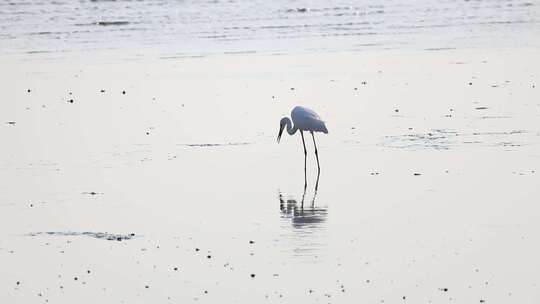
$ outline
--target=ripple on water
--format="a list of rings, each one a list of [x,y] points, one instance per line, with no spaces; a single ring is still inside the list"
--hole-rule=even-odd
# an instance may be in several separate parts
[[[85,232],[63,231],[57,232],[38,232],[30,233],[26,236],[40,236],[44,235],[57,236],[85,236],[103,240],[116,241],[130,240],[135,237],[135,233],[125,234],[116,234],[105,232]]]
[[[425,133],[413,133],[398,135],[386,136],[384,141],[381,145],[386,147],[404,149],[424,149],[447,150],[456,144],[456,138],[458,135],[457,131],[445,129],[433,129]]]
[[[236,146],[240,146],[249,145],[253,143],[245,142],[230,142],[228,143],[202,143],[184,144],[180,144],[180,145],[188,147],[217,147]]]
[[[524,146],[532,142],[528,131],[524,130],[496,131],[478,131],[469,133],[465,132],[458,132],[454,130],[442,129],[432,129],[431,131],[423,133],[413,133],[398,135],[386,136],[384,142],[380,144],[381,146],[400,149],[406,149],[419,150],[423,149],[446,150],[462,145],[479,145],[489,147],[497,147],[512,148]]]

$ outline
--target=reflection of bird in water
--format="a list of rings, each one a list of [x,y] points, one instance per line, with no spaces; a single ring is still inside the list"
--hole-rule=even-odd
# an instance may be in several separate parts
[[[292,225],[294,228],[303,229],[316,228],[326,221],[328,213],[327,208],[319,207],[315,207],[315,202],[317,191],[315,191],[313,198],[309,206],[304,206],[304,201],[306,193],[306,189],[305,187],[300,204],[294,199],[288,199],[285,201],[281,193],[279,193],[280,209],[283,217],[290,218],[292,221]]]
[[[295,134],[297,130],[300,130],[304,151],[305,159],[304,157],[305,188],[307,185],[307,169],[306,171],[307,153],[303,133],[303,131],[308,131],[311,133],[313,140],[318,169],[317,181],[320,174],[320,169],[317,146],[315,141],[314,132],[328,133],[327,127],[318,114],[312,110],[301,106],[295,106],[291,113],[292,122],[295,123],[293,127],[291,121],[288,117],[283,117],[280,122],[280,127],[277,139],[278,143],[279,143],[284,128],[287,127],[287,133],[291,135]]]
[[[326,223],[328,215],[328,211],[326,207],[316,207],[315,202],[317,194],[317,189],[314,193],[310,203],[305,206],[304,202],[306,194],[306,186],[304,189],[301,201],[291,198],[284,199],[284,195],[280,192],[279,194],[280,214],[283,231],[281,238],[283,246],[283,250],[292,254],[292,257],[311,262],[317,262],[322,261],[321,258],[325,256],[325,248],[327,247],[326,232]]]

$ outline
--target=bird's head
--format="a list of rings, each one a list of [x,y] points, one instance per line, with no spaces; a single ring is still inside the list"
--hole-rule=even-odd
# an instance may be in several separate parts
[[[277,142],[279,143],[284,129],[287,124],[287,118],[285,117],[281,119],[280,123],[279,134],[278,132]]]

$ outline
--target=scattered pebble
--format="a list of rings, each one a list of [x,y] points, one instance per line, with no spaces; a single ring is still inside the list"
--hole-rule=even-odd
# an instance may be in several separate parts
[[[145,288],[148,289],[150,287],[147,285],[145,285]]]
[[[207,255],[207,257],[209,260],[212,256],[211,255]]]
[[[27,89],[27,92],[30,93],[31,91],[31,89]]]
[[[125,96],[126,92],[125,90],[121,92],[123,93],[121,94],[124,94]]]
[[[20,285],[20,282],[18,281],[17,280],[16,285]]]
[[[470,85],[472,85],[472,82],[467,83]]]
[[[252,277],[250,278],[255,278],[256,275],[252,273],[250,276]]]
[[[74,277],[74,280],[77,281],[79,279],[76,277]]]
[[[16,123],[15,121],[9,121],[7,122],[6,123],[6,124],[13,125],[17,124]]]
[[[173,269],[174,271],[178,271],[178,267],[174,267]]]
[[[101,89],[100,92],[103,93],[106,91],[103,89]]]
[[[70,99],[69,98],[68,103],[74,103],[74,100],[72,99]]]
[[[420,176],[422,174],[420,173],[414,173],[414,176]]]
[[[249,244],[254,244],[256,242],[252,240],[251,241],[250,239]]]

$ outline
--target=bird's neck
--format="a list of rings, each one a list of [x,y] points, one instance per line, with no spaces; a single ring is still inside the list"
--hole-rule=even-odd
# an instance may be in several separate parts
[[[288,134],[293,135],[295,134],[298,129],[296,125],[294,126],[292,126],[292,123],[290,119],[287,119],[286,121],[286,125]]]

